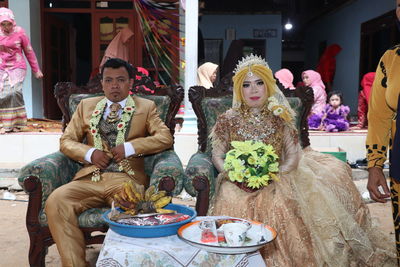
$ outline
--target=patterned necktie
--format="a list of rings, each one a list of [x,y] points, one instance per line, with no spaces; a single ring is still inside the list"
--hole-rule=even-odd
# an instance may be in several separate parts
[[[110,112],[107,117],[106,121],[110,123],[111,123],[115,122],[119,120],[119,116],[118,112],[121,108],[121,105],[118,103],[114,103],[110,105]]]

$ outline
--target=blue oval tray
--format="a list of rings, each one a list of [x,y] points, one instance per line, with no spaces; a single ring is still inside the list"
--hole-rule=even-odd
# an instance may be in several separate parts
[[[107,215],[111,210],[106,211],[102,216],[103,220],[109,224],[110,229],[119,234],[130,237],[151,238],[168,236],[177,234],[177,231],[181,226],[190,222],[198,215],[195,210],[189,207],[183,205],[173,204],[168,204],[164,209],[170,209],[175,210],[179,213],[187,214],[191,217],[183,221],[175,223],[163,225],[151,226],[145,226],[127,225],[118,223],[110,220]]]

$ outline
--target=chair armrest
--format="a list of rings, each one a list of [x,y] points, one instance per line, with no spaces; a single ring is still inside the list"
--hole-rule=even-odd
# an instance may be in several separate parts
[[[160,190],[165,190],[170,193],[174,196],[182,192],[185,176],[182,164],[178,156],[174,150],[167,150],[160,153],[146,157],[145,160],[145,168],[146,172],[150,177],[150,185],[157,185]]]
[[[206,178],[210,188],[210,197],[214,192],[215,179],[217,175],[217,171],[214,166],[212,162],[211,158],[209,154],[198,151],[191,157],[187,165],[185,172],[186,176],[185,185],[185,190],[192,196],[196,196],[200,188],[195,188],[195,184],[198,177],[202,177]]]
[[[215,179],[217,175],[217,171],[212,163],[211,158],[209,154],[198,151],[190,159],[187,166],[185,173],[187,178],[185,181],[185,190],[191,195],[197,197],[196,204],[196,210],[199,216],[203,216],[207,215],[210,200],[214,193],[215,189]]]
[[[20,171],[18,181],[21,187],[28,193],[31,193],[38,187],[32,186],[32,181],[33,177],[36,177],[35,183],[40,181],[42,189],[42,197],[41,201],[43,207],[46,200],[50,193],[58,187],[71,181],[76,172],[81,168],[82,165],[72,160],[60,152],[55,152],[33,161],[24,166]]]

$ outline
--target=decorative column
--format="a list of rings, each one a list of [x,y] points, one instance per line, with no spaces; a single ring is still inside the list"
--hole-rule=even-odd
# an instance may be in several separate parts
[[[185,38],[184,57],[185,61],[184,78],[184,85],[185,95],[184,102],[185,106],[184,117],[184,121],[183,126],[181,132],[188,133],[197,133],[197,120],[188,97],[189,87],[196,85],[197,81],[198,41],[198,0],[186,0],[184,5],[185,13]]]

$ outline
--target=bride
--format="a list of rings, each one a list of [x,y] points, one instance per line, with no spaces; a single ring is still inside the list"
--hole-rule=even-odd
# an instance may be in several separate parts
[[[383,234],[372,224],[370,214],[351,178],[351,170],[346,164],[331,156],[319,153],[309,149],[301,150],[294,120],[294,113],[283,95],[277,87],[271,70],[263,58],[251,55],[239,62],[234,72],[233,82],[234,84],[233,107],[218,117],[212,133],[212,160],[219,172],[216,184],[216,190],[208,215],[224,215],[260,221],[269,225],[276,229],[278,234],[277,239],[266,245],[261,251],[268,266],[397,266],[394,242],[388,237],[382,238]],[[231,141],[258,140],[273,146],[279,157],[279,181],[275,181],[257,190],[250,188],[246,183],[231,182],[224,167],[224,159],[227,152],[232,149]]]

